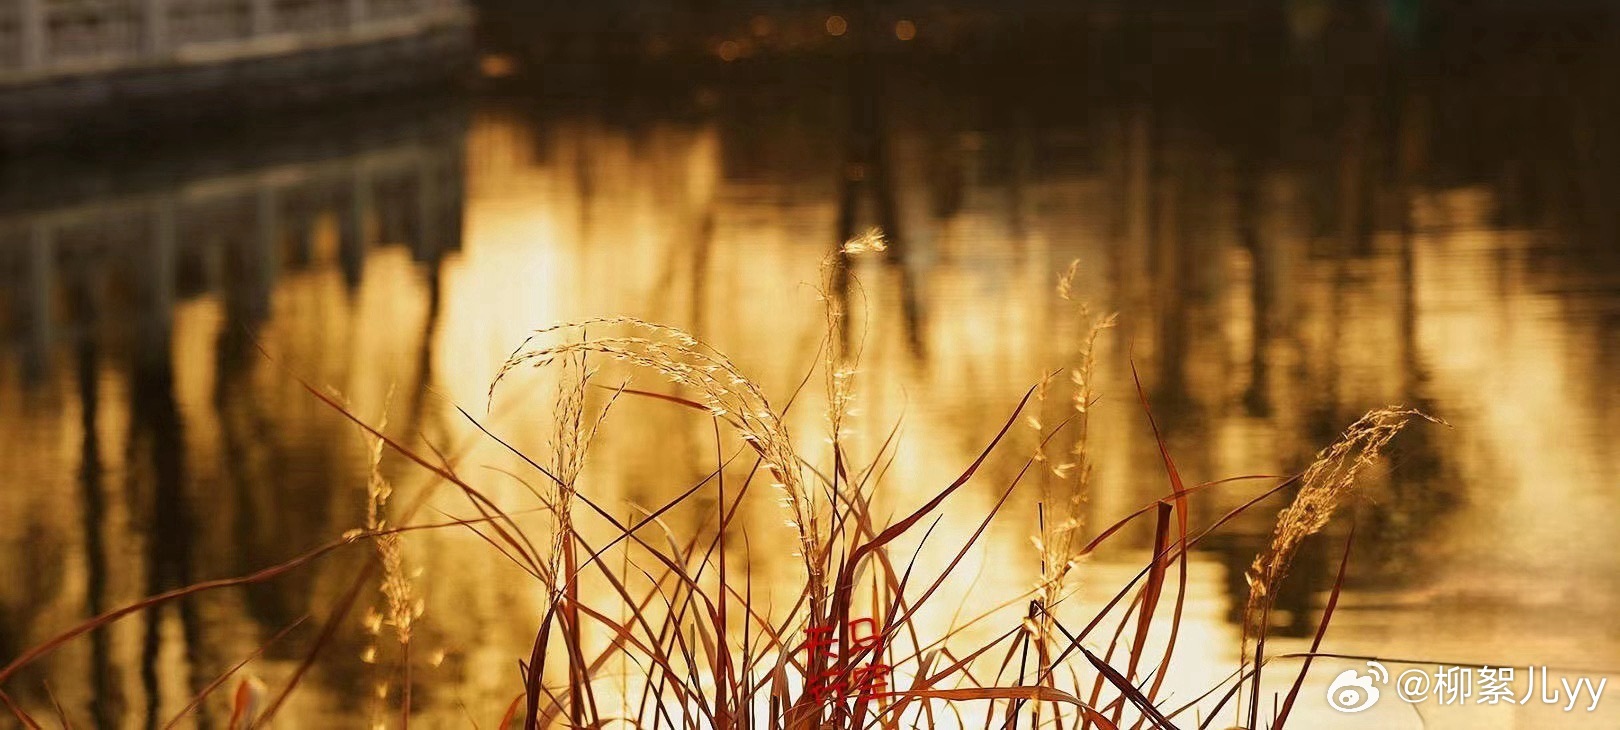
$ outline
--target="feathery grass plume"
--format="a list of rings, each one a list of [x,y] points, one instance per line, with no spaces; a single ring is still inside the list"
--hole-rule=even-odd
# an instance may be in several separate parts
[[[1054,641],[1052,607],[1060,602],[1067,588],[1068,579],[1078,560],[1083,507],[1091,489],[1092,463],[1089,438],[1089,417],[1098,396],[1094,382],[1097,343],[1101,335],[1116,324],[1118,314],[1094,315],[1086,303],[1076,298],[1072,286],[1080,264],[1076,258],[1058,278],[1057,291],[1060,298],[1073,306],[1075,316],[1084,328],[1070,376],[1072,385],[1070,425],[1075,437],[1063,461],[1054,464],[1038,445],[1036,459],[1048,463],[1048,476],[1042,479],[1041,494],[1040,533],[1037,540],[1041,563],[1039,598],[1042,607],[1036,625],[1039,636],[1043,670],[1051,665],[1046,653]],[[1037,393],[1043,401],[1049,382],[1043,381]],[[1035,420],[1031,425],[1041,434],[1041,424]]]
[[[1258,665],[1276,589],[1287,573],[1298,549],[1305,539],[1323,529],[1336,511],[1352,493],[1361,470],[1377,461],[1383,450],[1414,418],[1445,425],[1444,421],[1414,409],[1392,405],[1368,412],[1346,429],[1337,442],[1319,452],[1300,480],[1301,486],[1293,501],[1279,513],[1270,544],[1254,561],[1245,576],[1250,589],[1244,615],[1243,663],[1250,661],[1251,638],[1254,643],[1253,659]]]
[[[842,253],[851,256],[857,256],[862,254],[883,252],[887,250],[887,239],[881,228],[873,227],[847,241],[841,247]]]
[[[579,607],[581,601],[576,576],[579,566],[572,510],[589,447],[624,386],[618,387],[587,427],[586,420],[586,395],[595,371],[587,366],[587,352],[578,350],[561,356],[555,399],[552,412],[553,426],[550,444],[551,491],[547,501],[554,520],[548,561],[541,577],[546,580],[552,612],[561,617],[565,640],[569,646],[578,647],[581,643]],[[587,687],[583,695],[569,704],[569,719],[575,726],[585,722],[585,704],[595,705]],[[580,654],[570,651],[570,683],[577,689],[581,682],[588,682],[586,669],[576,664]],[[541,633],[549,632],[549,625],[542,625]],[[536,665],[532,670],[539,673],[543,669]]]
[[[758,384],[743,374],[723,353],[678,328],[629,317],[601,317],[536,329],[505,361],[490,385],[490,399],[501,382],[512,370],[523,366],[542,367],[564,356],[593,353],[658,373],[675,385],[690,389],[710,414],[731,424],[760,456],[781,491],[790,516],[788,523],[797,533],[799,552],[807,570],[809,594],[813,613],[820,616],[825,606],[826,588],[825,572],[816,557],[821,554],[823,540],[814,491],[808,488],[787,429]],[[624,329],[628,334],[601,336],[585,334],[587,328]],[[557,344],[540,344],[541,339],[561,337]]]
[[[1269,548],[1257,557],[1248,572],[1251,609],[1257,601],[1270,598],[1277,583],[1284,577],[1299,546],[1307,537],[1321,530],[1352,491],[1357,477],[1362,469],[1374,463],[1391,440],[1415,418],[1441,424],[1446,422],[1417,410],[1398,406],[1388,406],[1367,413],[1350,426],[1333,445],[1319,452],[1301,479],[1302,486],[1292,503],[1280,512]]]
[[[577,492],[578,479],[584,468],[587,452],[607,414],[624,390],[623,384],[617,388],[589,424],[585,423],[585,399],[596,370],[587,366],[584,352],[577,352],[560,358],[561,366],[553,414],[553,432],[550,444],[552,475],[555,479],[548,502],[555,520],[553,532],[548,575],[553,592],[562,591],[574,567],[562,565],[567,544],[573,534],[572,505]]]
[[[413,575],[407,568],[402,548],[402,535],[397,532],[387,532],[376,537],[375,541],[378,554],[383,570],[381,589],[386,610],[382,615],[382,625],[392,628],[396,638],[402,646],[410,642],[414,623],[422,615],[424,604],[417,595],[412,579]],[[374,503],[379,513],[383,507],[393,488],[377,474],[374,466],[372,493],[378,496]],[[383,531],[389,526],[385,518],[380,518],[371,523],[371,531]]]
[[[423,603],[417,595],[403,554],[401,533],[388,530],[391,526],[386,515],[387,503],[393,492],[392,485],[381,473],[380,466],[383,443],[382,439],[371,439],[370,475],[368,485],[367,531],[379,534],[373,539],[383,571],[381,590],[386,610],[372,620],[368,620],[368,627],[375,633],[383,626],[392,628],[401,646],[409,643],[414,622],[422,615]]]
[[[385,627],[390,629],[401,648],[402,662],[406,664],[405,683],[409,682],[409,649],[414,625],[424,612],[426,604],[418,595],[403,552],[401,532],[393,531],[387,515],[388,504],[393,492],[392,484],[382,474],[381,461],[385,443],[383,438],[362,431],[368,447],[367,505],[365,531],[374,534],[374,545],[382,572],[380,591],[382,598],[382,609],[370,608],[362,622],[372,639],[363,651],[362,660],[369,664],[377,661],[379,646],[375,643]],[[388,685],[385,680],[377,685],[375,695],[379,702],[387,698]],[[387,429],[386,407],[377,427],[378,433]],[[385,402],[393,400],[391,392]],[[407,698],[405,712],[409,711]]]
[[[843,422],[850,414],[856,391],[854,384],[863,350],[864,336],[858,338],[854,347],[849,347],[841,335],[849,314],[837,293],[840,280],[848,281],[848,260],[862,255],[887,251],[887,242],[881,230],[874,227],[844,243],[838,251],[823,258],[821,269],[822,279],[815,290],[824,307],[826,341],[824,371],[827,402],[827,418],[832,442],[837,450],[842,439],[849,434]]]
[[[844,472],[844,440],[850,434],[845,424],[855,398],[855,380],[864,343],[864,335],[857,338],[851,348],[846,328],[848,316],[844,303],[854,279],[849,263],[853,257],[869,252],[879,252],[886,249],[886,243],[879,229],[873,228],[843,244],[836,250],[823,257],[819,268],[820,280],[815,286],[816,296],[822,305],[825,323],[822,369],[826,401],[827,441],[831,447],[833,461],[828,508],[836,512],[840,500],[837,490],[843,485],[839,475]],[[831,560],[829,551],[819,550],[814,554],[806,554],[806,560]],[[827,619],[819,610],[809,617],[813,626]],[[833,541],[836,524],[829,528],[825,541]],[[813,515],[811,525],[821,518]],[[817,539],[818,546],[824,545],[823,540]]]

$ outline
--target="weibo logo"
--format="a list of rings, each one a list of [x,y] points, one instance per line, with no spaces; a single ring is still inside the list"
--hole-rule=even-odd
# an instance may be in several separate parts
[[[1341,672],[1328,687],[1326,699],[1331,708],[1344,713],[1357,713],[1365,710],[1377,703],[1381,692],[1374,684],[1375,679],[1380,684],[1389,682],[1389,673],[1382,665],[1374,661],[1369,661],[1367,671],[1363,673],[1353,669]]]

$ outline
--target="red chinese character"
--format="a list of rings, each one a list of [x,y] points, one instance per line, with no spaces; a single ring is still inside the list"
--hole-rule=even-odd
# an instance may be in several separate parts
[[[871,618],[860,618],[849,623],[850,646],[846,650],[847,655],[856,655],[869,649],[876,649],[880,644],[881,637],[875,620]],[[864,633],[858,629],[863,626],[867,629]]]
[[[866,666],[855,668],[851,675],[851,683],[863,698],[870,699],[873,695],[885,693],[888,687],[888,677],[891,668],[886,664],[875,662]]]
[[[866,651],[874,655],[881,650],[882,636],[874,619],[862,618],[850,622],[847,627],[848,646],[840,646],[834,627],[829,625],[812,626],[806,629],[806,640],[802,648],[806,655],[806,665],[811,674],[807,680],[806,692],[808,696],[818,701],[835,694],[842,695],[854,692],[866,696],[887,691],[890,666],[875,662],[862,666],[846,666],[845,661],[858,661]]]

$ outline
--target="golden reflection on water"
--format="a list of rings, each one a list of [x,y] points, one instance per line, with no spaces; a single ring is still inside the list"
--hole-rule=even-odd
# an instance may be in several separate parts
[[[1619,667],[1617,555],[1607,544],[1620,465],[1604,440],[1618,417],[1612,339],[1620,266],[1566,218],[1525,214],[1505,183],[1454,181],[1416,161],[1391,184],[1369,185],[1366,144],[1391,144],[1414,159],[1433,127],[1383,136],[1366,128],[1373,110],[1352,108],[1323,165],[1267,163],[1203,146],[1191,121],[1139,103],[1098,109],[1075,125],[1001,126],[900,115],[882,151],[845,149],[839,136],[780,117],[754,118],[740,101],[695,117],[621,124],[589,111],[537,112],[520,104],[485,103],[466,123],[453,111],[336,155],[172,178],[172,184],[11,211],[0,220],[6,275],[0,384],[0,656],[8,657],[78,619],[193,580],[246,573],[333,538],[364,520],[363,438],[297,385],[293,373],[330,388],[401,438],[433,441],[496,500],[514,511],[536,506],[525,487],[494,469],[525,469],[456,414],[454,403],[483,418],[488,381],[527,330],[593,315],[628,315],[682,326],[722,349],[781,403],[813,362],[824,322],[812,285],[841,236],[841,216],[890,228],[894,257],[859,262],[854,336],[865,344],[853,452],[869,458],[897,422],[903,443],[876,500],[879,513],[906,510],[935,493],[969,463],[1044,370],[1072,365],[1079,329],[1052,289],[1067,261],[1080,259],[1079,293],[1122,321],[1104,340],[1093,439],[1098,469],[1085,520],[1095,530],[1168,491],[1132,378],[1133,361],[1182,472],[1190,481],[1295,471],[1363,410],[1396,401],[1423,407],[1456,425],[1410,433],[1355,507],[1361,543],[1327,646],[1340,653],[1592,669]],[[75,642],[7,689],[31,707],[46,707],[45,682],[74,710],[108,725],[168,717],[201,685],[302,614],[326,615],[362,558],[348,554],[264,586],[213,592]],[[515,661],[526,654],[545,591],[468,532],[435,530],[406,540],[427,604],[415,644],[446,659],[416,672],[420,716],[456,726],[464,706],[492,722],[518,689]],[[616,406],[581,483],[596,502],[627,515],[659,505],[713,468],[711,425],[667,405],[631,399]],[[1235,667],[1244,569],[1269,536],[1273,503],[1226,528],[1193,557],[1171,696],[1190,700]],[[1021,490],[919,618],[937,630],[1028,590],[1036,579],[1034,497]],[[397,686],[386,641],[375,657],[360,623],[370,593],[285,712],[304,727],[390,712],[375,687]],[[968,490],[953,498],[916,570],[940,572],[1033,447],[1022,427]],[[772,498],[747,503],[748,552],[733,551],[769,602],[791,602],[800,568]],[[1284,596],[1274,653],[1304,648],[1336,564],[1343,523],[1304,553]],[[543,451],[551,421],[545,378],[523,374],[495,399],[487,424],[519,447]],[[1146,561],[1150,533],[1135,529],[1085,566],[1068,618],[1089,616]],[[1545,709],[1427,708],[1471,727],[1542,727]],[[825,459],[823,404],[813,386],[787,419],[808,457]],[[272,648],[254,670],[277,686],[315,635],[313,625]],[[716,502],[707,491],[666,520],[676,535],[711,535]],[[1206,525],[1257,491],[1241,484],[1195,498],[1192,524]],[[1339,665],[1325,661],[1304,696],[1313,727],[1351,726],[1315,701]],[[398,511],[424,489],[421,471],[389,457]],[[962,635],[963,645],[1000,634],[1024,610],[1019,603]],[[444,514],[469,515],[463,499],[445,491],[429,503]],[[1394,703],[1378,709],[1380,727],[1412,722]],[[1584,721],[1613,722],[1613,703]]]

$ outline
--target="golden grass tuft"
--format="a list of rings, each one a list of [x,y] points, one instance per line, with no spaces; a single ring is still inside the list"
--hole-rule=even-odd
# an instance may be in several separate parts
[[[1040,518],[1035,543],[1040,557],[1039,610],[1035,620],[1043,666],[1049,666],[1052,647],[1058,644],[1053,611],[1066,595],[1071,574],[1078,566],[1083,544],[1083,508],[1090,495],[1093,464],[1090,436],[1091,411],[1099,396],[1095,386],[1096,351],[1099,338],[1117,323],[1117,314],[1093,315],[1088,304],[1076,297],[1072,286],[1080,265],[1076,258],[1059,277],[1056,292],[1083,329],[1069,379],[1072,388],[1069,400],[1068,428],[1072,434],[1072,442],[1062,460],[1054,461],[1045,452],[1044,425],[1033,415],[1031,425],[1040,438],[1036,448],[1036,460],[1048,464],[1049,472],[1041,480]],[[1037,390],[1037,400],[1043,404],[1055,373],[1043,379]]]
[[[1276,597],[1277,588],[1287,575],[1298,550],[1305,540],[1327,526],[1334,515],[1353,495],[1361,472],[1376,463],[1389,443],[1415,419],[1445,425],[1444,421],[1417,410],[1397,405],[1391,405],[1368,412],[1346,429],[1335,443],[1319,452],[1299,480],[1300,488],[1292,502],[1278,514],[1269,546],[1256,557],[1244,576],[1250,589],[1243,616],[1242,662],[1253,665],[1253,686],[1250,699],[1250,716],[1257,714],[1260,673],[1264,658],[1264,643]]]
[[[1246,575],[1250,591],[1247,614],[1252,619],[1269,604],[1277,584],[1284,578],[1299,547],[1306,538],[1319,532],[1352,494],[1361,471],[1376,462],[1385,448],[1414,418],[1444,425],[1442,420],[1413,409],[1393,405],[1368,412],[1344,431],[1338,441],[1318,453],[1301,478],[1301,486],[1293,501],[1279,513],[1269,547],[1255,559]]]
[[[825,575],[818,560],[823,542],[814,494],[807,486],[787,427],[774,409],[760,386],[741,372],[733,362],[714,347],[677,328],[628,317],[606,317],[550,326],[535,331],[508,357],[488,389],[492,400],[499,384],[515,369],[523,366],[542,367],[568,356],[593,354],[660,374],[670,383],[695,393],[710,415],[735,427],[744,441],[760,455],[776,481],[790,515],[787,522],[795,531],[812,590],[812,599],[819,608],[825,595]],[[589,335],[590,329],[611,329],[629,333],[616,335]],[[548,337],[559,340],[550,344],[539,344]]]
[[[536,330],[513,351],[489,384],[491,401],[502,381],[520,368],[552,366],[557,377],[546,456],[534,459],[505,443],[551,484],[535,493],[551,520],[550,553],[543,556],[513,515],[455,470],[453,458],[409,447],[359,418],[343,402],[304,382],[305,389],[365,431],[369,467],[365,528],[283,563],[246,576],[208,581],[147,598],[72,626],[0,667],[0,684],[70,640],[156,606],[201,592],[268,581],[362,542],[376,550],[317,636],[300,666],[268,703],[260,721],[268,721],[331,637],[376,566],[381,572],[383,606],[364,622],[374,638],[390,627],[404,650],[400,725],[411,717],[409,641],[424,614],[401,545],[407,532],[451,528],[472,530],[548,589],[544,615],[511,617],[539,629],[498,727],[643,727],[676,730],[897,730],[910,727],[1171,728],[1229,684],[1228,699],[1250,679],[1258,687],[1268,609],[1303,540],[1322,530],[1353,494],[1357,478],[1411,421],[1436,419],[1400,406],[1378,409],[1357,421],[1297,478],[1243,477],[1184,485],[1161,439],[1169,494],[1095,529],[1081,520],[1096,455],[1090,436],[1098,346],[1117,319],[1093,314],[1074,293],[1075,264],[1059,278],[1058,292],[1080,325],[1062,419],[1050,427],[1031,417],[1039,444],[995,485],[980,472],[1009,433],[1064,380],[1050,375],[1028,391],[951,482],[921,489],[924,499],[886,520],[874,515],[870,496],[888,480],[900,424],[870,459],[853,464],[842,437],[855,399],[861,348],[842,344],[849,318],[833,288],[854,255],[883,250],[882,233],[874,230],[845,244],[821,271],[828,340],[823,361],[833,469],[805,462],[783,420],[799,391],[784,397],[782,410],[722,352],[680,329],[627,317],[598,318]],[[1186,557],[1207,535],[1293,484],[1299,493],[1278,515],[1271,542],[1249,571],[1245,665],[1209,693],[1175,709],[1157,695],[1171,662],[1186,584]],[[622,394],[698,410],[716,421],[715,471],[635,521],[618,519],[580,484],[590,446]],[[1038,477],[1040,581],[1010,596],[978,597],[991,608],[939,627],[916,618],[940,594],[1028,475]],[[786,607],[755,596],[752,572],[727,568],[727,554],[771,545],[771,539],[732,527],[754,477],[766,473],[779,490],[806,575],[797,601]],[[1073,596],[1083,558],[1138,519],[1155,516],[1154,558],[1081,625],[1065,623],[1056,607]],[[389,518],[393,487],[381,473],[382,455],[391,449],[466,497],[477,516],[412,524],[415,505]],[[1189,500],[1210,490],[1239,488],[1258,479],[1276,483],[1197,531],[1188,530]],[[674,394],[619,386],[594,414],[588,405],[599,363],[653,373],[674,387]],[[933,527],[969,483],[992,498],[972,516],[977,525],[941,538]],[[717,505],[701,535],[678,535],[660,519],[695,495],[708,493]],[[1178,560],[1181,568],[1167,649],[1148,658],[1145,641]],[[742,473],[723,452],[720,423],[730,425],[758,460]],[[948,556],[943,567],[925,575],[917,560],[930,540]],[[593,545],[575,522],[588,519],[608,527],[609,541]],[[1272,726],[1281,730],[1309,665],[1305,665]],[[839,651],[817,655],[809,634],[828,630]],[[1319,644],[1344,574],[1344,562],[1317,635]],[[579,574],[589,569],[601,580],[581,596]],[[1261,727],[1255,691],[1244,724]],[[24,719],[27,710],[2,691],[0,702]],[[867,642],[852,643],[856,623],[871,627]],[[647,526],[666,531],[661,545],[643,538]],[[917,538],[909,555],[895,549],[902,535]],[[986,629],[991,639],[967,642],[967,632]]]

